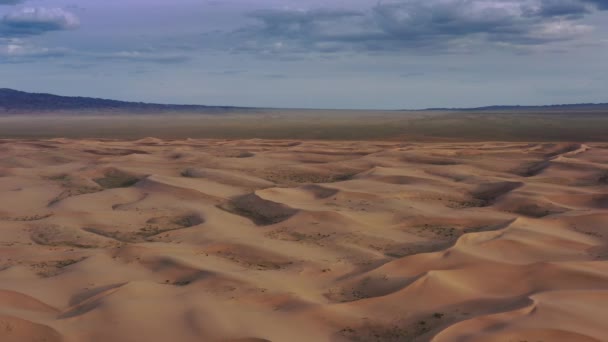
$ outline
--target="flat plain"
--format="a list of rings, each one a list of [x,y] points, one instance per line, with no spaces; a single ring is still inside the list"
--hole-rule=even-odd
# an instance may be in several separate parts
[[[599,109],[545,110],[443,111],[390,111],[245,109],[238,111],[200,112],[170,112],[148,113],[103,110],[0,113],[0,138],[31,138],[35,139],[60,137],[77,139],[90,138],[135,140],[150,137],[165,139],[293,139],[342,141],[347,140],[444,141],[524,141],[608,141],[608,109],[599,106]]]
[[[332,140],[302,140],[299,136],[323,135],[327,133],[304,130],[315,125],[260,131],[265,135],[293,135],[271,140],[237,137],[258,132],[253,126],[229,139],[146,138],[122,141],[122,134],[156,134],[137,125],[105,131],[98,125],[104,137],[85,138],[88,118],[71,119],[70,138],[41,138],[68,130],[62,121],[29,120],[29,126],[19,126],[27,118],[3,117],[2,135],[16,138],[0,140],[0,341],[94,342],[117,341],[250,341],[605,341],[608,331],[608,145],[602,141],[606,119],[591,116],[596,125],[554,123],[561,133],[539,123],[533,131],[517,131],[522,123],[515,118],[502,130],[469,129],[477,136],[469,136],[451,126],[422,117],[417,122],[382,126],[396,134],[369,130],[368,140],[346,141],[348,134],[363,134],[366,125],[353,121],[359,131],[345,129]],[[544,141],[560,133],[564,140],[595,141],[589,143]],[[433,143],[405,137],[415,133],[427,136]],[[497,143],[504,136],[512,141]],[[389,138],[379,141],[374,134]],[[132,123],[142,119],[124,118]]]

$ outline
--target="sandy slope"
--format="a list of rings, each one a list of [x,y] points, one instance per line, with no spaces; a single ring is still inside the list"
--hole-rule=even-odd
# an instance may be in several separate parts
[[[608,145],[512,143],[430,144],[376,142],[164,140],[146,139],[132,142],[87,140],[0,140],[0,341],[186,341],[607,341],[608,333]]]

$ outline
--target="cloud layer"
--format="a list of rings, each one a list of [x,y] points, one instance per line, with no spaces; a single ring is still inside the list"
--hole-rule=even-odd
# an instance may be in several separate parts
[[[59,8],[23,8],[6,14],[0,21],[0,36],[14,36],[12,37],[39,35],[48,32],[55,31],[70,30],[79,27],[80,22],[77,16],[69,12]]]
[[[378,51],[416,49],[452,51],[463,49],[474,49],[480,44],[518,47],[546,45],[555,42],[574,40],[592,31],[593,27],[579,22],[582,18],[596,11],[607,9],[608,1],[600,0],[430,0],[423,1],[403,0],[380,2],[367,11],[321,10],[270,10],[253,12],[249,16],[258,21],[258,25],[241,30],[248,35],[247,43],[265,44],[266,50],[278,41],[282,47],[313,49],[320,51],[335,51],[352,49]]]

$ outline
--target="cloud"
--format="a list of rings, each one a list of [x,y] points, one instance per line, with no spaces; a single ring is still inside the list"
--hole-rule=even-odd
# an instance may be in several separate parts
[[[0,21],[0,35],[5,36],[12,36],[14,37],[39,35],[47,32],[67,30],[78,28],[80,24],[79,18],[70,12],[57,8],[23,8],[5,15]]]
[[[255,20],[256,24],[242,28],[231,35],[230,40],[234,42],[232,52],[259,53],[266,55],[281,55],[284,59],[286,54],[298,53],[300,58],[308,53],[321,52],[339,52],[345,48],[344,42],[352,38],[359,39],[369,34],[369,27],[363,23],[369,19],[368,14],[360,11],[333,9],[317,9],[313,10],[260,10],[249,13],[249,17]]]
[[[583,0],[583,2],[589,3],[594,5],[597,6],[598,9],[603,10],[608,10],[608,0]]]
[[[90,66],[102,61],[107,61],[131,63],[180,64],[190,61],[191,57],[183,54],[175,53],[169,53],[152,50],[141,51],[137,50],[129,51],[87,52],[64,48],[51,48],[35,46],[28,42],[28,39],[14,38],[0,38],[0,63],[26,63],[35,62],[39,60],[57,57],[65,58],[69,57],[71,62],[76,69],[83,65]]]
[[[575,34],[588,32],[582,25],[576,25],[569,17],[586,13],[587,9],[571,1],[545,0],[540,2],[528,1],[448,0],[444,1],[434,0],[423,2],[410,1],[378,4],[373,10],[376,21],[390,39],[402,42],[426,42],[430,44],[440,44],[457,39],[472,38],[489,42],[494,42],[518,44],[543,43],[562,40],[573,39]],[[549,31],[553,34],[544,34]]]
[[[145,51],[118,51],[118,52],[94,54],[90,55],[83,55],[86,57],[92,57],[101,60],[116,60],[120,61],[145,62],[163,64],[179,64],[187,62],[191,59],[190,57],[182,54],[169,54]]]
[[[214,76],[228,76],[239,75],[243,74],[247,72],[246,70],[239,70],[231,69],[229,70],[218,70],[220,71],[215,70],[206,72],[206,74]]]
[[[340,22],[347,20],[364,16],[363,13],[356,11],[332,9],[318,9],[309,11],[297,10],[261,10],[250,13],[250,16],[261,21],[264,24],[262,30],[269,34],[287,37],[297,37],[315,35],[323,35],[328,34],[328,27],[333,28],[339,27]]]
[[[537,14],[541,16],[549,17],[564,16],[572,18],[579,18],[589,13],[593,10],[584,1],[574,0],[542,0],[539,5],[537,10]]]
[[[5,46],[0,46],[0,55],[7,57],[47,57],[62,56],[66,54],[66,50],[62,49],[58,49],[40,48],[36,47],[13,44],[9,44]]]
[[[24,2],[24,0],[0,0],[0,6],[3,5],[15,5]]]
[[[0,41],[0,63],[23,63],[34,62],[38,60],[64,56],[70,53],[69,49],[39,47],[28,44],[18,39],[10,39],[6,40]]]
[[[367,11],[319,10],[302,11],[286,10],[253,11],[250,15],[259,25],[244,28],[240,31],[242,40],[239,48],[243,51],[256,49],[265,53],[281,53],[309,51],[320,52],[337,52],[350,50],[375,52],[401,50],[421,51],[472,51],[481,45],[510,46],[519,48],[527,46],[543,46],[558,42],[573,41],[588,34],[593,28],[579,21],[587,15],[599,10],[608,9],[608,0],[424,0],[394,0],[379,2]]]

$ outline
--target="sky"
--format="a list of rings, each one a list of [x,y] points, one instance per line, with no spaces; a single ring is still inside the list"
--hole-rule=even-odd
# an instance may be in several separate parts
[[[163,103],[304,108],[403,109],[437,107],[470,107],[490,105],[532,105],[601,102],[608,102],[608,0],[284,0],[0,0],[0,87],[27,91]]]

